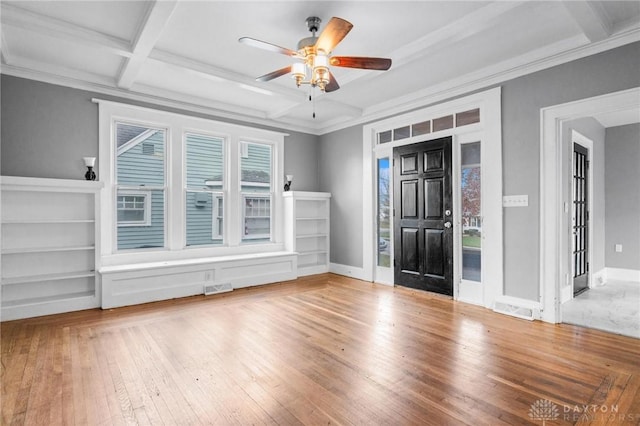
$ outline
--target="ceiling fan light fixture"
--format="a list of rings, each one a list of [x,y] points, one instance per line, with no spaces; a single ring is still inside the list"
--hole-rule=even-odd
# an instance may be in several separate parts
[[[301,62],[297,62],[293,64],[292,63],[291,72],[292,76],[295,80],[298,87],[300,86],[306,77],[306,64]]]

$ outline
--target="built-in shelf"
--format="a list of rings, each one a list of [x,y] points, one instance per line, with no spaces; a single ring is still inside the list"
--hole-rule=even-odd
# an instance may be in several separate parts
[[[34,275],[28,275],[13,277],[2,278],[2,286],[27,283],[43,282],[64,280],[87,277],[94,277],[96,271],[73,271],[71,272],[54,273]]]
[[[1,285],[2,297],[2,321],[90,308],[99,306],[99,299],[96,295],[96,271],[99,257],[94,242],[99,241],[98,230],[99,192],[104,184],[93,181],[15,177],[2,176],[1,180],[2,236],[0,244],[0,252],[3,256]]]
[[[90,246],[61,247],[40,247],[24,248],[20,248],[2,249],[1,253],[4,255],[11,254],[36,253],[58,252],[73,251],[81,251],[94,250],[96,246],[92,245]]]
[[[95,223],[95,220],[91,219],[34,219],[30,220],[24,219],[9,219],[3,218],[2,223],[5,224],[66,224],[89,223]]]
[[[92,299],[95,298],[95,292],[84,292],[70,293],[62,295],[51,296],[41,297],[36,297],[18,300],[2,301],[2,307],[17,307],[25,305],[45,304],[53,302],[58,302],[67,300],[71,299],[90,298]]]
[[[331,194],[327,193],[313,192],[293,191],[284,193],[285,209],[285,242],[287,249],[298,253],[298,276],[329,272],[329,262],[330,200]]]

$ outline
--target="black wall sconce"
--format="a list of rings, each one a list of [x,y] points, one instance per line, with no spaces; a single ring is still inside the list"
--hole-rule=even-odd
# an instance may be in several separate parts
[[[85,174],[85,179],[89,181],[95,181],[96,179],[96,174],[93,169],[95,165],[96,158],[94,157],[83,157],[84,162],[87,168],[87,172]]]
[[[289,191],[292,183],[293,177],[293,175],[286,175],[285,185],[284,186],[284,190],[285,192]]]

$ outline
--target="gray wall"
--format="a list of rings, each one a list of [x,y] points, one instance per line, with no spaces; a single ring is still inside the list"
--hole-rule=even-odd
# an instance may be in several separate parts
[[[606,220],[605,261],[607,267],[640,270],[640,123],[606,129],[605,160],[606,176],[605,180]],[[622,244],[623,252],[615,253],[615,244]]]
[[[86,169],[81,158],[87,156],[98,157],[98,105],[91,102],[92,97],[110,100],[226,122],[286,132],[291,135],[285,138],[284,167],[285,173],[295,175],[294,189],[318,191],[318,136],[247,123],[135,101],[102,94],[59,86],[6,75],[1,75],[1,155],[0,171],[1,175],[72,179],[81,179]],[[99,174],[99,157],[96,167]]]
[[[508,81],[502,84],[503,190],[504,195],[528,194],[529,198],[529,207],[504,209],[504,264],[505,294],[535,300],[539,298],[539,228],[540,108],[640,86],[640,43],[635,43]],[[334,177],[337,171],[362,176],[362,126],[355,126],[351,128],[320,136],[320,153],[338,148],[344,155],[321,155],[320,170],[321,190],[332,192],[339,208],[340,220],[332,220],[332,262],[358,267],[362,267],[362,211],[361,178],[350,181],[340,180]],[[337,195],[342,192],[352,194],[337,201]]]
[[[319,148],[320,180],[320,191],[332,192],[331,207],[331,231],[330,261],[334,263],[362,267],[363,263],[362,231],[363,203],[362,187],[363,183],[362,129],[359,125],[321,136],[321,143]]]

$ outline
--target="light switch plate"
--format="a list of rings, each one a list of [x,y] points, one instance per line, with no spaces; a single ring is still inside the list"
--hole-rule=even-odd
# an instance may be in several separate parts
[[[528,207],[528,195],[512,195],[510,196],[503,196],[503,207]]]

